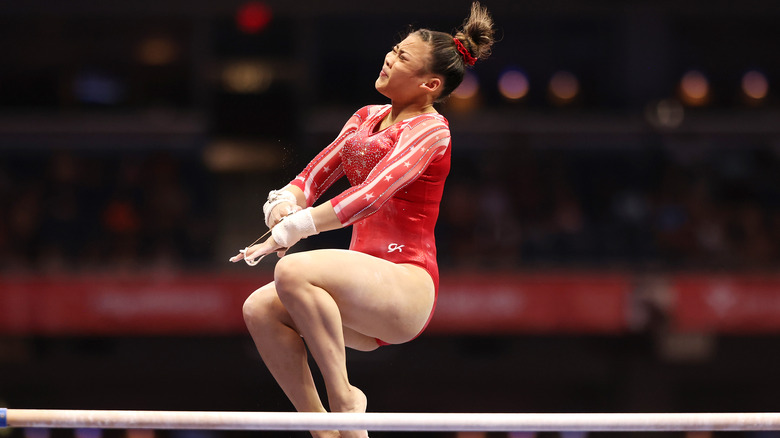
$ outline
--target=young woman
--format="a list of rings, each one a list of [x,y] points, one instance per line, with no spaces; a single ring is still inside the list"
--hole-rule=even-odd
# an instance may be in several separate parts
[[[493,23],[486,9],[475,3],[457,35],[423,29],[412,32],[386,55],[375,86],[392,104],[365,106],[350,118],[335,141],[323,150],[293,181],[280,190],[272,191],[264,208],[265,220],[272,232],[268,240],[241,251],[229,260],[252,262],[274,251],[281,255],[302,238],[333,229],[353,226],[350,250],[313,250],[284,256],[275,266],[274,281],[255,291],[244,304],[244,319],[264,362],[298,411],[325,412],[307,362],[306,344],[322,374],[331,412],[366,412],[366,396],[348,381],[344,347],[367,351],[382,345],[404,343],[418,336],[430,320],[437,300],[438,280],[434,231],[444,184],[450,165],[450,135],[447,120],[434,109],[434,103],[445,99],[462,81],[466,67],[489,55],[493,39]],[[352,187],[330,200],[312,208],[315,201],[336,179],[346,175]],[[339,431],[311,431],[315,437],[339,436]],[[341,431],[340,437],[367,436],[366,431]]]

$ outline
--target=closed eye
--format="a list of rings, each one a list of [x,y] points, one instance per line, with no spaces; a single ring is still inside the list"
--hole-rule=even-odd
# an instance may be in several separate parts
[[[396,47],[393,47],[392,51],[398,58],[399,59],[403,61],[407,61],[408,57],[406,56],[406,52],[400,49],[399,50],[399,46],[394,46]]]

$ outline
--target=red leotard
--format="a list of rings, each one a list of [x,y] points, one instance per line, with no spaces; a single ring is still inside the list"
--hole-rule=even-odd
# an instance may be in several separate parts
[[[421,266],[431,275],[437,295],[439,281],[434,232],[445,180],[450,168],[450,134],[447,120],[440,114],[432,113],[419,115],[399,122],[382,131],[376,132],[378,126],[391,109],[391,105],[374,105],[361,108],[348,121],[335,141],[314,158],[291,184],[303,190],[308,207],[339,178],[346,175],[352,187],[330,200],[339,219],[344,226],[353,225],[350,249],[372,255],[396,263],[408,263]]]

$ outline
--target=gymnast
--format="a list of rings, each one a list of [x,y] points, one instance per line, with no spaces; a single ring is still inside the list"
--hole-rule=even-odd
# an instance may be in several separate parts
[[[475,1],[468,17],[455,35],[421,28],[411,33],[387,53],[374,87],[392,103],[362,107],[349,119],[336,139],[313,159],[297,177],[282,189],[271,191],[262,211],[272,237],[246,248],[229,260],[253,264],[274,251],[281,257],[274,269],[274,281],[256,290],[243,305],[245,323],[266,366],[298,412],[326,412],[308,367],[306,345],[323,376],[329,408],[333,412],[366,412],[367,398],[347,377],[345,346],[366,352],[383,345],[405,343],[422,333],[434,311],[438,289],[438,272],[434,234],[444,183],[450,167],[450,135],[448,122],[433,106],[442,101],[461,83],[466,67],[489,56],[493,40],[493,22],[487,10]],[[299,240],[322,232],[349,226],[353,227],[349,250],[326,249],[284,254]],[[328,201],[313,207],[313,203],[341,176],[346,176],[351,187]],[[366,437],[367,431],[311,431],[314,437]]]

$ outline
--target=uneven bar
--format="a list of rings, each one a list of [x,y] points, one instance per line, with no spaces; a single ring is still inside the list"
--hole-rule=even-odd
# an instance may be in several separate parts
[[[655,431],[745,431],[780,430],[780,413],[537,413],[316,413],[276,412],[125,411],[107,410],[60,410],[0,409],[0,424],[9,427],[42,428],[166,429],[237,430],[328,430],[419,431]]]

